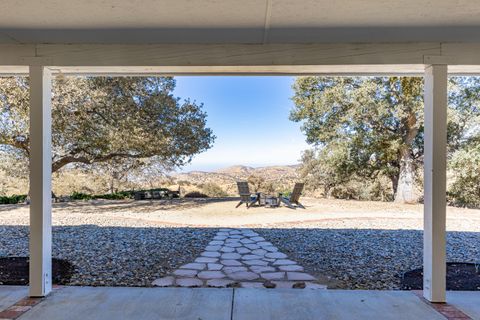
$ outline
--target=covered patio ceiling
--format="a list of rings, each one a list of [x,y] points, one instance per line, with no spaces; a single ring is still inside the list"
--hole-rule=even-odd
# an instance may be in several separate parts
[[[0,74],[28,74],[28,65],[38,64],[51,66],[52,73],[99,75],[106,74],[129,75],[188,74],[318,74],[341,75],[423,75],[424,64],[439,63],[449,64],[449,74],[480,74],[480,57],[473,52],[480,50],[480,6],[475,1],[459,0],[406,0],[402,1],[376,0],[349,1],[309,0],[296,1],[282,0],[141,0],[65,1],[51,0],[23,1],[5,0],[0,3]]]
[[[41,0],[31,1],[3,0],[0,5],[0,43],[16,44],[47,43],[53,44],[66,43],[120,43],[125,44],[164,43],[239,43],[259,44],[272,43],[407,42],[480,42],[480,7],[476,1],[462,0],[405,0],[401,1],[381,0],[304,0],[300,1],[282,0],[114,0],[77,0],[73,1]]]

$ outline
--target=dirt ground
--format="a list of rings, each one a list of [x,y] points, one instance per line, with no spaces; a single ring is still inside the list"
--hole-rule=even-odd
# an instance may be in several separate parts
[[[236,209],[237,199],[228,198],[226,199],[179,199],[155,201],[113,201],[101,200],[82,202],[58,203],[53,205],[53,225],[69,225],[81,223],[84,218],[102,217],[102,225],[130,224],[134,225],[138,223],[158,226],[181,227],[240,227],[297,228],[322,227],[334,228],[411,229],[423,229],[423,204],[405,205],[385,202],[355,201],[328,199],[302,198],[305,209],[299,208],[295,210],[283,206],[278,208],[252,207],[248,209],[243,205]],[[480,231],[480,210],[448,207],[447,212],[447,230],[452,231]],[[0,224],[8,223],[11,219],[20,225],[28,224],[28,205],[5,205],[0,207]]]

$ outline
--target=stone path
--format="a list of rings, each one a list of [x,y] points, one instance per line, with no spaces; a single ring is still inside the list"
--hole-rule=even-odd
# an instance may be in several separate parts
[[[286,254],[282,253],[272,244],[256,233],[249,229],[221,229],[206,248],[204,252],[191,263],[185,264],[168,276],[155,280],[151,285],[163,287],[175,286],[186,287],[232,287],[255,288],[298,288],[325,289],[326,285],[318,284],[315,277],[305,272],[303,267],[288,258]]]

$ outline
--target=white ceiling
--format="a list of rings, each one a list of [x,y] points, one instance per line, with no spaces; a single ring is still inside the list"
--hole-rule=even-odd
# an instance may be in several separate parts
[[[33,0],[0,0],[0,43],[280,43],[303,42],[397,42],[414,41],[475,42],[480,41],[480,2],[476,0],[276,0]]]

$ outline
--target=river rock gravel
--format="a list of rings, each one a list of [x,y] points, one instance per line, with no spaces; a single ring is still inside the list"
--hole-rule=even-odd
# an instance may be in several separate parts
[[[216,250],[221,240],[213,239],[220,228],[252,229],[265,239],[265,246],[270,243],[316,278],[330,288],[355,289],[399,289],[402,273],[422,266],[422,247],[423,211],[420,205],[399,205],[388,203],[328,200],[324,199],[305,199],[306,210],[293,210],[282,207],[273,209],[256,207],[248,209],[242,207],[234,209],[239,200],[211,201],[181,199],[177,201],[96,201],[53,204],[53,256],[71,262],[77,268],[70,285],[118,286],[150,286],[154,280],[167,276],[184,264],[191,263],[205,251]],[[480,210],[461,209],[449,207],[447,211],[447,261],[480,263]],[[28,256],[28,232],[29,216],[28,205],[2,205],[0,209],[0,256]],[[240,245],[252,250],[258,249],[248,241]],[[236,248],[221,248],[221,253],[233,253]],[[243,250],[238,254],[246,254],[247,250]]]
[[[401,285],[400,281],[404,272],[417,268],[422,267],[423,233],[417,230],[333,229],[300,228],[296,229],[254,229],[260,234],[277,246],[282,251],[301,263],[307,271],[324,280],[330,289],[400,289]],[[447,232],[447,261],[480,262],[480,232]]]
[[[112,214],[70,211],[72,212],[54,212],[53,243],[52,253],[53,257],[67,260],[75,266],[75,271],[69,285],[103,286],[151,286],[152,281],[167,274],[181,265],[191,261],[203,251],[205,247],[218,230],[214,228],[193,228],[171,227],[140,220],[123,219]],[[0,211],[0,256],[28,256],[28,212],[24,210],[20,212]]]
[[[55,258],[66,259],[76,267],[69,285],[106,286],[150,286],[152,281],[167,274],[172,270],[193,259],[200,254],[216,230],[189,228],[134,228],[100,227],[92,225],[85,225],[72,227],[53,227],[53,254]],[[0,244],[2,256],[28,256],[28,231],[26,227],[16,228],[0,226]]]

